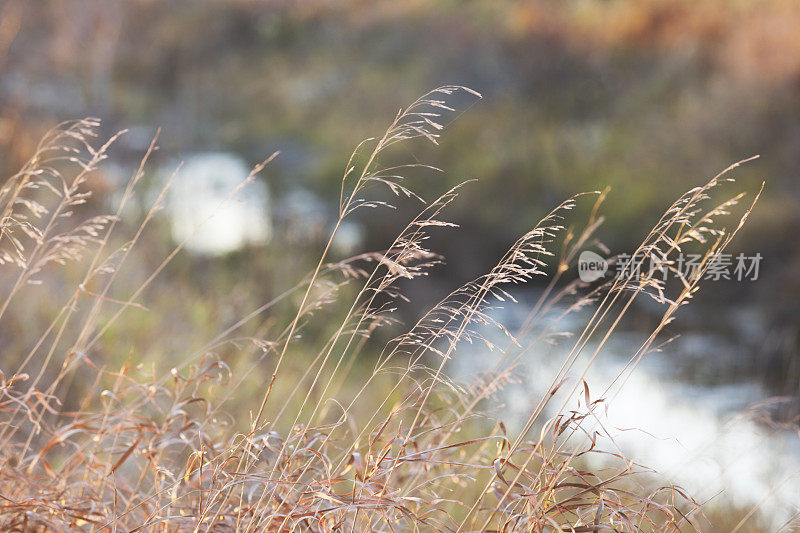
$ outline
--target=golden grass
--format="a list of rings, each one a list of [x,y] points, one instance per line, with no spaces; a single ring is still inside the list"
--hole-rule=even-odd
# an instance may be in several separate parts
[[[138,230],[117,249],[109,249],[121,215],[134,195],[156,140],[127,184],[116,214],[76,221],[88,196],[84,183],[102,162],[113,139],[98,143],[95,119],[64,124],[47,136],[26,166],[0,189],[2,267],[6,275],[0,320],[13,311],[23,289],[60,264],[82,267],[82,281],[36,338],[26,340],[24,353],[3,353],[3,359],[20,363],[0,376],[0,525],[3,530],[166,531],[677,531],[705,529],[701,503],[626,459],[603,429],[602,412],[679,308],[691,300],[710,261],[726,247],[749,215],[754,199],[727,230],[716,221],[728,216],[742,195],[715,205],[710,197],[730,169],[675,200],[644,240],[638,252],[665,257],[679,284],[673,287],[642,265],[591,285],[563,279],[602,221],[598,213],[604,194],[600,194],[582,230],[565,225],[565,217],[586,195],[568,199],[512,244],[493,269],[454,290],[372,358],[369,338],[395,321],[395,309],[404,297],[397,284],[423,276],[442,259],[425,245],[432,229],[453,227],[442,215],[459,194],[459,186],[426,205],[387,248],[335,262],[328,253],[341,223],[355,211],[385,206],[365,192],[371,187],[386,187],[399,198],[417,197],[402,181],[403,171],[420,163],[384,168],[380,157],[395,145],[420,139],[436,143],[455,97],[481,97],[465,87],[444,86],[425,95],[398,113],[382,137],[365,140],[353,153],[342,178],[337,222],[314,270],[278,298],[299,297],[294,317],[268,336],[234,336],[244,324],[272,308],[272,301],[251,312],[161,376],[130,356],[119,369],[107,364],[121,355],[104,353],[103,336],[141,307],[141,296],[183,246],[179,244],[126,298],[110,297],[121,269],[160,207],[164,190],[146,214]],[[517,365],[529,350],[553,337],[566,313],[589,308],[590,317],[550,386],[517,432],[488,414],[498,390],[516,377]],[[636,298],[653,297],[663,308],[662,321],[631,356],[627,369],[603,391],[591,391],[584,377]],[[508,331],[494,316],[498,302],[514,301],[509,290],[553,271],[542,296],[519,331]],[[497,365],[471,383],[456,382],[448,376],[447,365],[465,342],[498,352]],[[334,320],[330,335],[306,361],[299,336],[317,320]],[[702,267],[685,279],[669,260],[687,246],[704,250]],[[225,342],[252,356],[235,376],[215,350]],[[344,312],[330,317],[323,312],[350,294]],[[249,421],[227,416],[233,405],[245,405]],[[576,364],[591,339],[597,342],[587,365]],[[81,396],[67,408],[60,401],[77,390]],[[567,311],[554,317],[550,310],[566,302]],[[42,302],[49,296],[46,284],[36,289]],[[486,332],[502,331],[502,347]],[[253,383],[266,367],[269,379]],[[260,390],[260,397],[242,397],[250,390]],[[269,159],[247,178],[253,180]]]

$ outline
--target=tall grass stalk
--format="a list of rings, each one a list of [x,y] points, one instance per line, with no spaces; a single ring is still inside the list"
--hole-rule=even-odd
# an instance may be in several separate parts
[[[362,142],[352,154],[342,176],[337,219],[314,269],[291,288],[243,316],[177,361],[170,372],[147,371],[133,354],[106,353],[105,343],[116,325],[145,310],[141,298],[185,246],[181,242],[126,295],[117,288],[147,227],[156,219],[168,186],[161,191],[130,238],[114,249],[122,217],[135,195],[157,142],[155,138],[123,190],[116,213],[83,217],[90,193],[86,185],[117,136],[99,142],[95,119],[63,124],[47,135],[30,161],[0,189],[0,257],[3,273],[0,325],[7,322],[22,291],[45,298],[51,270],[82,267],[81,281],[23,353],[3,353],[4,362],[17,368],[0,372],[0,524],[4,530],[169,531],[679,531],[703,529],[702,505],[684,491],[627,458],[604,426],[604,411],[683,306],[695,296],[706,271],[742,227],[759,196],[734,213],[743,194],[717,204],[712,199],[736,165],[675,200],[644,239],[636,254],[658,258],[678,284],[667,284],[661,270],[632,263],[618,274],[590,284],[568,278],[580,251],[589,248],[610,254],[596,239],[605,192],[570,197],[514,242],[490,271],[457,288],[384,346],[376,346],[376,331],[398,331],[397,308],[407,300],[399,286],[427,275],[443,258],[427,248],[431,231],[457,231],[443,216],[466,182],[426,204],[402,178],[408,169],[439,170],[423,163],[383,166],[384,156],[401,144],[437,141],[456,111],[453,102],[481,96],[466,87],[443,86],[426,94],[398,113],[382,136]],[[586,310],[587,319],[546,390],[516,428],[491,413],[505,385],[520,378],[520,362],[545,342],[565,341],[561,333],[565,317]],[[340,260],[329,257],[339,228],[356,211],[392,207],[368,192],[375,187],[388,189],[400,201],[423,202],[419,212],[387,247]],[[586,376],[638,298],[652,298],[662,307],[661,319],[613,381],[590,388]],[[517,304],[513,294],[523,284],[549,276],[545,289],[515,332],[498,320],[497,306]],[[491,369],[469,381],[452,379],[447,368],[465,346],[494,353]],[[255,334],[239,333],[293,298],[300,298],[290,321],[256,327]],[[703,251],[700,267],[687,277],[676,265],[676,255],[689,248]],[[333,333],[316,345],[301,335],[314,321],[324,321]],[[236,376],[218,352],[223,346],[240,354],[244,366]],[[585,223],[569,222],[573,209],[596,198]],[[274,155],[256,167],[232,197],[262,172]],[[244,405],[250,420],[225,418]],[[249,387],[260,387],[258,398],[240,394]]]

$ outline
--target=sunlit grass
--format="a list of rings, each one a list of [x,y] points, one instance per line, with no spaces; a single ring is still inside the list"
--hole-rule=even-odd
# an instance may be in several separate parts
[[[595,240],[604,193],[570,197],[510,246],[492,270],[453,290],[412,325],[397,325],[397,308],[405,303],[399,285],[425,276],[444,259],[426,245],[432,231],[459,231],[445,216],[465,183],[423,203],[402,178],[407,169],[438,171],[419,162],[385,167],[381,161],[397,144],[436,142],[453,111],[453,97],[481,97],[465,87],[445,86],[430,92],[399,112],[384,134],[358,145],[342,175],[337,220],[314,269],[264,303],[250,301],[235,319],[220,318],[214,304],[197,305],[197,294],[183,301],[158,281],[183,244],[143,273],[136,259],[149,225],[157,223],[163,193],[128,236],[118,237],[120,217],[136,191],[156,141],[125,188],[117,213],[81,218],[88,176],[101,165],[110,142],[98,143],[96,120],[63,124],[45,139],[30,162],[0,190],[4,281],[0,317],[16,340],[2,360],[18,366],[3,372],[0,394],[2,457],[0,518],[4,529],[50,530],[323,531],[433,530],[444,531],[683,531],[707,529],[700,502],[623,456],[602,424],[604,409],[680,308],[691,300],[710,261],[726,247],[748,216],[755,200],[733,214],[742,195],[715,204],[712,197],[731,168],[672,203],[637,251],[664,257],[677,282],[672,286],[643,263],[590,285],[567,278],[581,249],[604,250]],[[590,317],[570,343],[569,355],[520,428],[510,431],[492,408],[498,391],[517,376],[517,365],[534,344],[554,340],[564,316],[547,312],[562,304],[568,313],[588,309]],[[353,212],[390,207],[370,193],[372,187],[387,189],[400,201],[421,204],[419,212],[386,248],[341,260],[328,256],[339,227]],[[592,390],[584,378],[589,366],[577,363],[586,345],[595,347],[587,365],[602,364],[600,352],[636,298],[653,298],[663,309],[660,323],[631,355],[629,367],[604,389]],[[513,304],[512,290],[550,272],[547,287],[518,332],[496,321],[495,306]],[[493,369],[466,383],[449,378],[446,365],[466,342],[501,355]],[[702,267],[687,279],[668,261],[687,245],[703,249]],[[60,267],[78,274],[75,288],[47,286]],[[579,203],[588,206],[588,219],[575,222],[567,218]],[[156,338],[137,339],[136,329],[160,332]],[[27,316],[35,314],[38,329],[22,327]],[[136,269],[137,284],[126,283],[126,269]],[[267,166],[269,159],[256,167],[241,189]],[[376,346],[382,332],[402,332]]]

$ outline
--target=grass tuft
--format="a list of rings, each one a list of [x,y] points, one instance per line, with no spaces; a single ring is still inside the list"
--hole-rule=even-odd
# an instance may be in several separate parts
[[[16,362],[16,369],[0,372],[0,526],[5,531],[473,531],[684,531],[705,529],[702,503],[624,456],[603,424],[604,411],[681,307],[692,300],[707,269],[743,225],[758,196],[733,215],[744,195],[715,203],[714,196],[734,166],[677,199],[645,236],[637,254],[659,258],[659,269],[638,263],[591,284],[568,279],[582,249],[606,250],[595,241],[605,192],[570,197],[512,244],[491,270],[456,288],[398,335],[397,309],[406,301],[402,288],[426,275],[444,259],[427,245],[431,231],[458,231],[444,216],[465,183],[428,202],[384,250],[364,252],[347,259],[331,258],[331,245],[344,221],[356,212],[392,206],[367,191],[382,187],[399,200],[420,199],[402,177],[408,168],[437,170],[422,163],[383,166],[384,155],[401,144],[438,141],[460,101],[481,96],[466,87],[441,86],[398,112],[383,135],[360,143],[350,158],[341,180],[337,220],[315,268],[282,295],[235,320],[198,350],[189,350],[169,373],[145,366],[135,353],[109,353],[116,325],[146,312],[142,297],[183,246],[179,244],[133,289],[119,283],[147,228],[157,217],[166,189],[158,195],[130,236],[119,237],[122,217],[135,195],[156,140],[127,184],[114,215],[87,215],[88,177],[98,169],[115,138],[98,140],[99,121],[91,119],[62,124],[46,136],[29,162],[0,188],[0,259],[3,276],[0,324],[15,317],[15,306],[34,301],[48,315],[45,329],[15,342],[3,360]],[[494,412],[502,387],[520,378],[519,361],[545,342],[570,342],[568,357],[518,427],[511,429]],[[661,319],[617,378],[595,391],[585,376],[637,298],[651,298],[661,307]],[[500,321],[497,307],[516,304],[513,291],[536,278],[550,278],[521,327],[512,330]],[[494,352],[494,366],[470,380],[454,380],[447,367],[463,347]],[[80,271],[78,285],[55,305],[50,273],[59,267]],[[239,334],[281,300],[295,306],[291,319],[282,323],[279,313],[257,334]],[[689,249],[703,252],[698,268],[686,277],[675,265],[676,254]],[[579,312],[588,318],[574,337],[563,335],[565,318]],[[573,208],[595,199],[587,221],[575,226]],[[220,355],[222,346],[242,355],[235,364]],[[663,269],[669,270],[677,283],[666,283]],[[247,178],[251,182],[269,159]]]

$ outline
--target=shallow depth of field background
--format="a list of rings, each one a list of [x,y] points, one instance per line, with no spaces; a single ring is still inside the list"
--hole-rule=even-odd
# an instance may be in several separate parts
[[[791,0],[429,1],[87,1],[15,2],[0,2],[0,172],[7,178],[25,162],[46,130],[63,120],[91,116],[101,118],[106,135],[128,128],[91,184],[95,194],[87,209],[107,210],[160,127],[159,150],[151,159],[145,181],[153,194],[182,161],[166,211],[144,237],[127,284],[134,289],[170,249],[211,213],[254,164],[280,151],[239,203],[218,213],[142,298],[150,312],[135,309],[107,335],[102,351],[123,360],[130,355],[169,368],[238,318],[297,283],[315,264],[336,215],[340,178],[350,152],[361,139],[381,133],[399,108],[439,84],[458,83],[482,92],[482,101],[465,100],[437,148],[417,144],[403,157],[435,164],[445,172],[411,174],[408,185],[430,199],[465,179],[476,178],[446,214],[462,228],[438,235],[430,245],[448,258],[433,276],[408,288],[412,302],[400,311],[408,322],[458,284],[491,267],[513,239],[571,194],[610,187],[599,237],[616,254],[635,248],[669,202],[734,162],[759,153],[760,158],[734,172],[740,187],[754,193],[765,179],[765,195],[729,252],[763,256],[758,281],[709,281],[672,329],[682,337],[646,362],[628,388],[618,423],[656,435],[650,440],[630,439],[629,448],[647,464],[696,490],[726,488],[737,508],[753,504],[800,464],[798,436],[749,420],[753,404],[780,396],[767,410],[782,422],[792,418],[800,388],[800,178],[800,3]],[[409,202],[348,221],[334,245],[335,258],[381,247],[399,231],[418,205]],[[56,290],[51,301],[24,301],[1,325],[0,369],[17,366],[7,356],[28,332],[41,330],[47,311],[58,306]],[[527,376],[546,375],[559,356],[541,352],[526,363]],[[631,335],[653,323],[647,305],[635,310],[627,327]],[[524,384],[509,391],[508,417],[527,408]],[[481,366],[466,351],[450,371],[466,375]],[[278,323],[298,301],[275,309]],[[305,332],[310,345],[330,331]],[[612,348],[627,358],[624,334]],[[521,293],[522,306],[537,293],[535,286]],[[612,355],[605,372],[618,372]],[[302,350],[292,364],[303,369]]]

